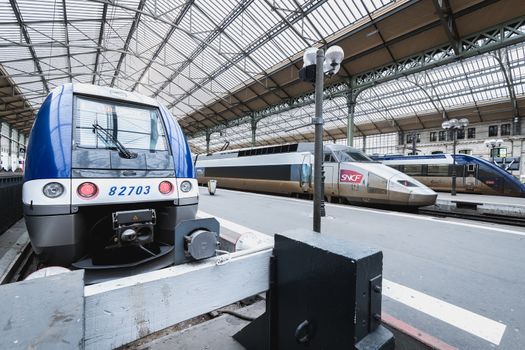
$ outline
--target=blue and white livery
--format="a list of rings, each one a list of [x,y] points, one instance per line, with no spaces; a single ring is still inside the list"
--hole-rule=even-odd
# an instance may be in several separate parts
[[[48,95],[37,114],[29,139],[24,177],[23,198],[26,223],[34,250],[45,263],[68,266],[88,257],[93,266],[133,264],[170,250],[166,248],[173,244],[173,228],[182,220],[194,219],[197,210],[198,192],[190,150],[181,128],[167,109],[149,97],[112,88],[83,84],[64,84]]]
[[[455,171],[457,180],[456,185],[457,192],[466,193],[476,193],[486,195],[497,195],[519,197],[525,197],[525,185],[521,183],[518,179],[495,164],[483,159],[474,156],[461,154],[452,155],[450,154],[436,154],[432,155],[418,155],[412,156],[396,155],[372,156],[372,158],[406,174],[415,178],[422,183],[436,191],[450,191],[452,184],[453,164],[455,159],[456,166]]]

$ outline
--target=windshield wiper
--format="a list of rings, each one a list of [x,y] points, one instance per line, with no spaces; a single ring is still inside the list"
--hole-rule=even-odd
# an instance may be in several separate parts
[[[106,138],[110,139],[115,146],[118,150],[121,157],[129,159],[135,158],[137,157],[137,153],[132,152],[125,147],[121,142],[106,130],[99,125],[98,123],[94,123],[93,125],[92,123],[93,128],[93,132],[105,142],[108,142],[100,135],[103,134]]]

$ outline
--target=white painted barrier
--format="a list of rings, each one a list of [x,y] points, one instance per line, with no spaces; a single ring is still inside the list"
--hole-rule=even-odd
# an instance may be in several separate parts
[[[171,267],[156,271],[85,287],[85,349],[111,349],[134,341],[147,335],[191,318],[204,314],[232,303],[265,291],[269,288],[269,260],[272,253],[273,244],[266,244],[256,248],[232,253],[227,263],[217,264],[225,261],[219,256],[203,261]]]

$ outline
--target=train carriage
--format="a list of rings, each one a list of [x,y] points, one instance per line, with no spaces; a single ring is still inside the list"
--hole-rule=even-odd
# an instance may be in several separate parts
[[[521,183],[518,179],[498,166],[488,161],[475,156],[459,154],[455,155],[445,154],[436,154],[434,155],[420,155],[410,156],[396,155],[374,156],[372,158],[415,178],[429,187],[437,191],[451,191],[452,181],[453,156],[456,162],[456,192],[489,195],[498,195],[518,197],[525,197],[525,185]]]
[[[86,268],[90,267],[132,265],[169,253],[173,244],[173,229],[179,221],[196,218],[198,192],[190,150],[180,127],[167,109],[149,97],[116,89],[83,84],[67,84],[55,89],[44,101],[36,117],[29,139],[23,189],[24,214],[33,249],[45,263]]]
[[[215,179],[221,187],[261,192],[298,195],[313,195],[313,178],[311,174],[314,160],[312,143],[292,144],[251,148],[235,151],[227,151],[209,155],[199,156],[196,161],[197,176],[199,183],[205,183],[211,179]],[[434,204],[437,194],[413,178],[373,160],[357,149],[341,145],[326,144],[324,148],[325,194],[328,200],[338,200],[354,203],[365,203],[416,207]]]

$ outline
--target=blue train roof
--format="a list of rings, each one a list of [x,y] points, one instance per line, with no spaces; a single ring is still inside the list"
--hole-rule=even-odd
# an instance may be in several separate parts
[[[166,128],[166,136],[171,149],[177,177],[191,178],[195,177],[190,148],[179,125],[169,111],[152,98],[138,94],[112,88],[85,84],[73,84],[69,83],[56,88],[49,94],[39,109],[29,137],[26,158],[26,167],[24,175],[25,181],[40,179],[67,178],[71,177],[73,128],[73,99],[75,94],[119,101],[123,103],[133,103],[157,107]]]

